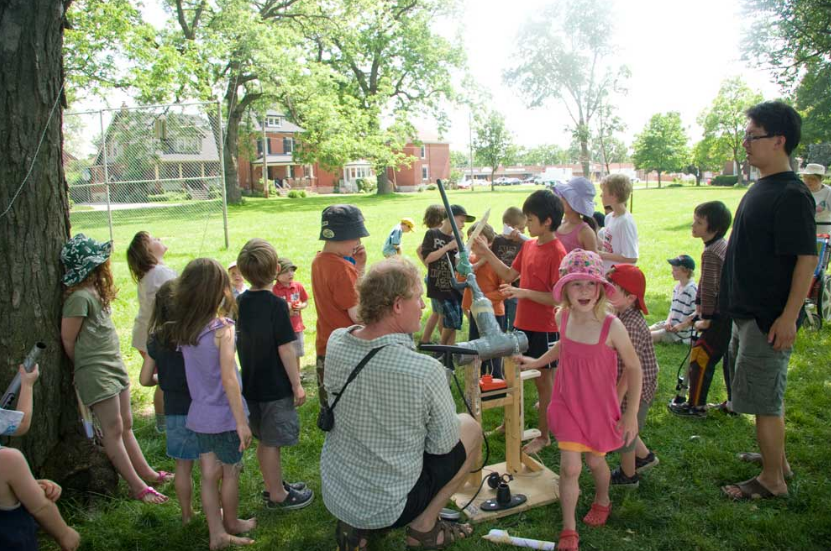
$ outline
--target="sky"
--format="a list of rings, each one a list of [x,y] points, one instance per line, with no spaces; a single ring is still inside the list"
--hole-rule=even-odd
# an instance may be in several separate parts
[[[612,3],[616,25],[612,42],[616,47],[616,63],[628,65],[632,75],[626,85],[629,93],[617,99],[618,113],[627,126],[622,138],[629,145],[654,113],[678,110],[692,143],[701,138],[701,130],[695,119],[711,103],[724,79],[740,74],[750,87],[761,92],[765,99],[773,99],[781,95],[768,72],[753,68],[741,60],[740,44],[743,34],[741,0],[606,0]],[[468,72],[492,98],[491,106],[503,113],[516,143],[527,147],[543,144],[569,145],[571,120],[560,100],[550,100],[541,108],[527,109],[517,88],[503,81],[502,72],[514,63],[519,29],[526,20],[535,16],[549,0],[461,0],[463,7],[456,21],[436,21],[436,31],[451,38],[460,27],[468,60]],[[444,135],[454,150],[467,151],[469,140],[469,109],[448,106],[452,126]],[[144,16],[151,22],[160,26],[166,18],[157,0],[145,0]],[[416,127],[435,133],[435,121],[418,119],[413,121]],[[461,84],[463,74],[458,74],[456,81]],[[84,104],[84,108],[98,107]]]
[[[774,99],[780,95],[768,72],[752,68],[741,60],[740,43],[743,33],[740,0],[697,0],[693,2],[677,0],[611,0],[615,14],[616,27],[613,43],[617,45],[617,61],[628,66],[632,74],[627,84],[628,94],[618,100],[619,114],[627,126],[623,140],[629,145],[652,115],[659,112],[679,111],[692,143],[701,138],[701,129],[695,122],[698,115],[714,100],[722,80],[740,74],[750,87],[761,92],[766,99]],[[559,100],[551,100],[541,108],[528,109],[516,88],[503,83],[502,72],[514,63],[517,32],[525,20],[532,17],[547,3],[542,0],[465,0],[465,11],[462,19],[464,42],[471,74],[493,97],[492,105],[504,114],[516,143],[526,146],[553,143],[567,148],[572,138],[566,129],[572,122]],[[451,110],[452,127],[445,136],[454,150],[466,151],[469,138],[467,109]]]

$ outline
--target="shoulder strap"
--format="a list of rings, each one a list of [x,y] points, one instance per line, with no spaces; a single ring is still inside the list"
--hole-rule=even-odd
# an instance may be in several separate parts
[[[353,370],[348,377],[344,385],[341,389],[339,393],[333,393],[337,397],[329,409],[333,410],[342,396],[345,390],[349,385],[358,375],[366,365],[384,346],[381,346],[373,349],[365,356]]]
[[[612,315],[613,314],[608,314],[604,320],[599,341],[599,344],[605,344],[609,333],[610,327],[616,316]]]

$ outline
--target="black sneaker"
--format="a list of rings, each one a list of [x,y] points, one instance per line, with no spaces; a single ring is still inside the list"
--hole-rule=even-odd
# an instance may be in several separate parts
[[[631,488],[637,488],[639,485],[639,476],[637,472],[631,477],[626,476],[620,467],[611,472],[611,484],[615,486]]]
[[[283,481],[283,487],[287,492],[293,489],[297,491],[303,491],[306,487],[306,482],[300,482],[290,483]],[[270,500],[270,492],[263,490],[262,493],[262,499],[266,501]]]
[[[284,501],[280,502],[271,501],[270,499],[265,501],[266,508],[271,509],[291,510],[300,509],[306,507],[312,503],[314,499],[314,494],[312,490],[308,488],[299,491],[292,488],[288,489],[288,494]]]
[[[659,464],[659,459],[655,456],[654,452],[650,451],[648,455],[644,458],[640,458],[636,456],[635,460],[636,468],[636,473],[640,474],[646,471]]]
[[[670,403],[668,406],[669,411],[674,414],[682,417],[705,418],[707,414],[705,407],[691,405],[687,402],[680,404],[674,404]]]

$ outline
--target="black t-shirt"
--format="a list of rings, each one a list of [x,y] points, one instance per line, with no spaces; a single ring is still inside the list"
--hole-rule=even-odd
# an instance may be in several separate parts
[[[183,354],[179,351],[159,344],[152,333],[147,339],[147,352],[157,365],[159,386],[163,391],[163,397],[166,415],[187,415],[191,403],[191,399],[186,378]]]
[[[441,300],[461,300],[461,294],[452,287],[453,274],[450,257],[456,252],[452,251],[428,265],[428,271],[427,294],[429,298]],[[430,229],[425,234],[422,244],[422,254],[425,258],[431,253],[443,247],[454,240],[454,236],[445,234],[438,229]]]
[[[269,290],[256,291],[248,290],[237,298],[239,311],[237,324],[237,345],[241,367],[242,393],[247,400],[263,402],[282,399],[293,395],[291,384],[278,352],[278,347],[294,341],[296,337],[291,324],[288,307],[285,300],[276,296]]]
[[[523,245],[524,240],[514,240],[504,235],[497,235],[494,240],[491,246],[491,250],[503,264],[510,268]],[[519,279],[511,284],[516,287],[519,287]]]
[[[789,171],[759,179],[746,193],[737,209],[723,267],[720,294],[720,310],[738,319],[755,319],[761,330],[767,333],[774,322],[782,313],[787,302],[797,255],[817,255],[816,245],[815,202],[806,185],[793,172]]]

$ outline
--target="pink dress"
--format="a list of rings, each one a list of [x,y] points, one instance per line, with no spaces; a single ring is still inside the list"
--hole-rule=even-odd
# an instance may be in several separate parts
[[[566,234],[556,233],[557,238],[563,245],[566,251],[569,252],[577,248],[582,248],[579,239],[579,235],[583,228],[590,226],[584,221],[570,232]]]
[[[614,316],[608,315],[604,321],[599,340],[596,344],[586,344],[567,339],[568,310],[563,310],[560,328],[560,352],[551,401],[547,411],[548,424],[561,449],[602,454],[617,449],[623,445],[622,433],[615,426],[622,417],[616,391],[617,369],[617,352],[605,344]]]

